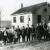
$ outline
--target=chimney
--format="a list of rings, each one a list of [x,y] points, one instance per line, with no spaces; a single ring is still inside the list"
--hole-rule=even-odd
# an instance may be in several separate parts
[[[21,10],[23,7],[23,3],[21,3]]]

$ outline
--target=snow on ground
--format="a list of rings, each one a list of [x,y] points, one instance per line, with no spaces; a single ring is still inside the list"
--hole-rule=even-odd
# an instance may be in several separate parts
[[[14,44],[6,46],[0,47],[0,50],[50,50],[50,41],[40,41],[37,40],[33,41],[21,43]]]

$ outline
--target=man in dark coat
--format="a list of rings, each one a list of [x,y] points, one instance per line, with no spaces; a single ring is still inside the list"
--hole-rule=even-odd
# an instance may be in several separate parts
[[[33,24],[31,29],[32,41],[34,36],[34,39],[36,35],[35,32],[35,28]]]
[[[18,42],[20,42],[20,29],[18,25],[17,34]]]
[[[42,26],[40,22],[37,27],[37,39],[40,40],[42,36]]]
[[[48,34],[47,25],[48,24],[44,23],[44,27],[43,25],[45,36],[47,41],[48,37],[49,33]]]
[[[28,24],[27,33],[27,42],[29,40],[30,42],[30,36],[31,30]]]
[[[22,34],[22,39],[24,43],[25,41],[25,27],[23,25]]]

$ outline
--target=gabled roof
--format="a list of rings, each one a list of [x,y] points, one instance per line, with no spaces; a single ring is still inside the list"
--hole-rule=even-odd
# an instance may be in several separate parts
[[[22,13],[29,12],[33,12],[33,13],[42,6],[49,5],[50,7],[50,4],[48,2],[45,2],[38,4],[26,7],[23,8],[18,10],[19,11],[16,11],[10,15],[12,15]]]

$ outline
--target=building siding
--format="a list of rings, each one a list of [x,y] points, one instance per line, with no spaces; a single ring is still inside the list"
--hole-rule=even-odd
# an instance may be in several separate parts
[[[20,14],[16,16],[16,21],[16,23],[13,23],[13,19],[12,17],[12,25],[16,26],[14,27],[20,26],[18,27],[22,28],[22,26],[28,27],[27,26],[28,23],[31,28],[32,22],[32,13],[28,13],[26,14],[21,14],[23,15]],[[24,16],[24,23],[21,23],[20,20],[20,16]],[[28,17],[30,18],[30,21],[27,20],[29,20]],[[15,16],[13,16],[14,18]]]

